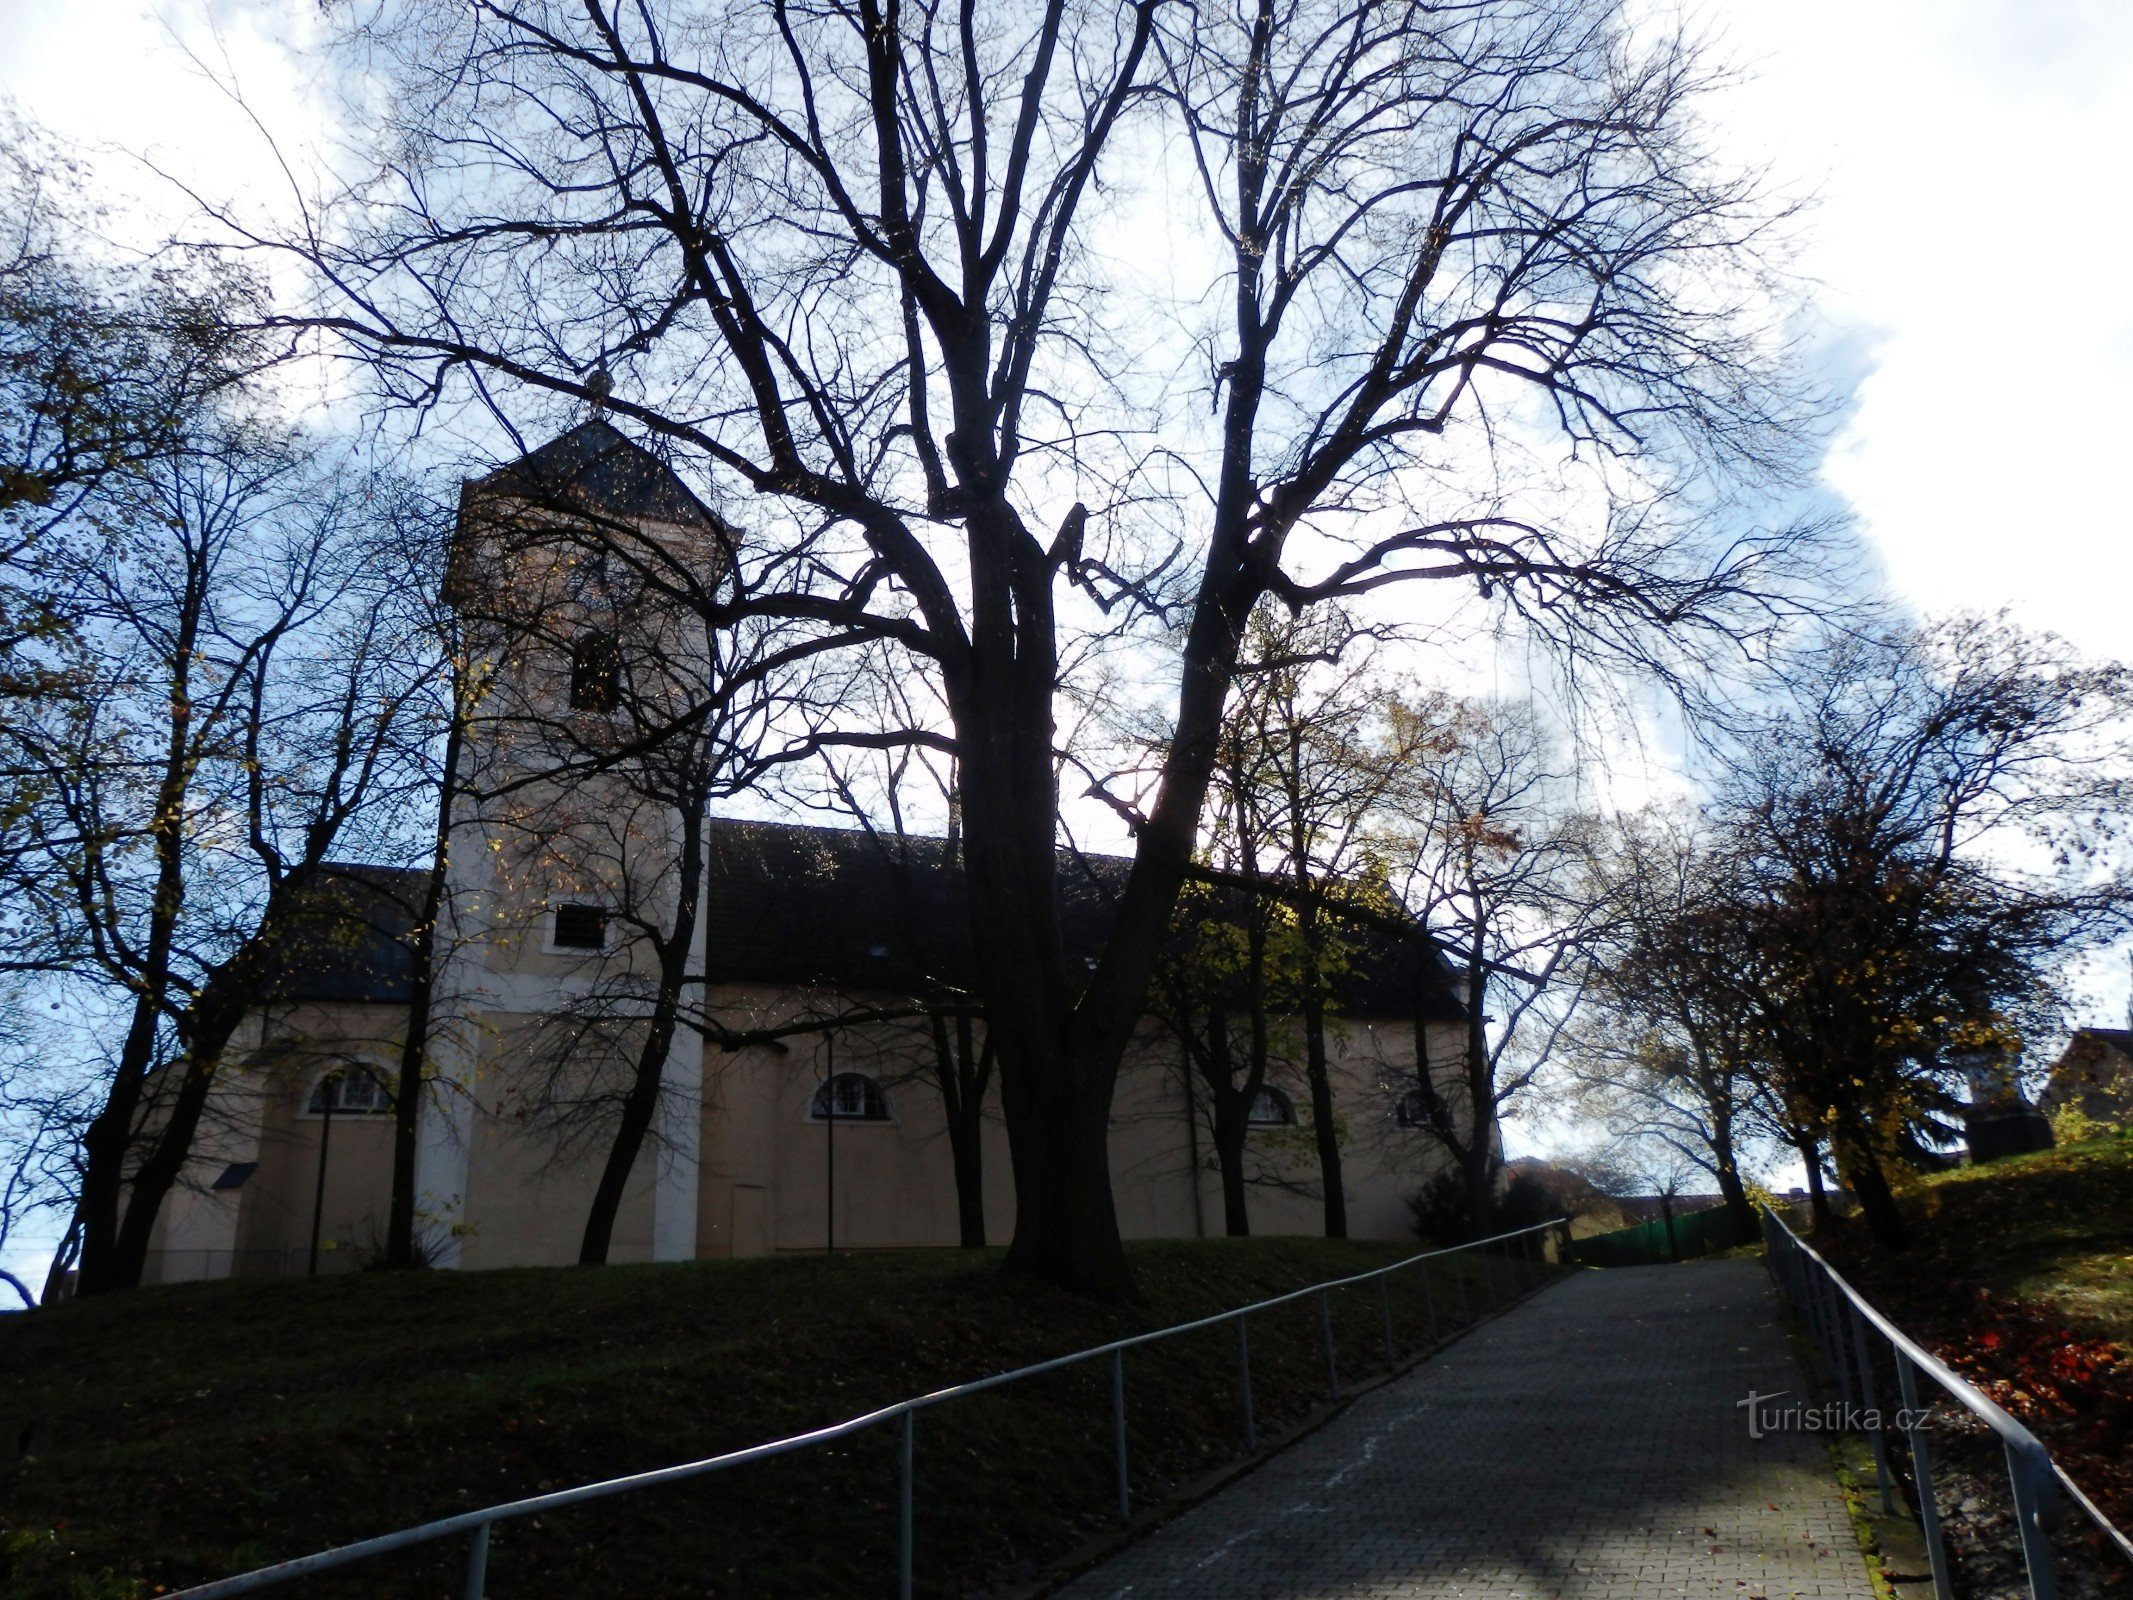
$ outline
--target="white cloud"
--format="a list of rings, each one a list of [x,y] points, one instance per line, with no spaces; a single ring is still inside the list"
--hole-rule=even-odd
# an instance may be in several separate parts
[[[1898,594],[1927,611],[2011,606],[2023,622],[2060,631],[2097,655],[2126,654],[2124,583],[2133,576],[2123,461],[2133,429],[2133,302],[2119,286],[2133,243],[2123,151],[2133,112],[2133,9],[2111,0],[1876,0],[1733,0],[1712,15],[1756,78],[1722,100],[1726,146],[1738,159],[1770,159],[1820,190],[1800,268],[1821,281],[1826,315],[1872,340],[1873,364],[1826,471],[1831,486],[1855,506]]]

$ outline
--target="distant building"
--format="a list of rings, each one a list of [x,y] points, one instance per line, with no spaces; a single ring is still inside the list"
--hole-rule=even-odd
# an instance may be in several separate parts
[[[1965,1142],[1971,1161],[1978,1162],[2052,1147],[2054,1140],[2049,1120],[2023,1098],[2019,1075],[2019,1052],[2001,1049],[1972,1052],[1952,1059],[1950,1064],[1963,1071],[1968,1087],[1968,1102],[1962,1112]]]
[[[2048,1113],[2072,1104],[2095,1121],[2133,1127],[2133,1029],[2084,1028],[2075,1030],[2064,1052],[2052,1067],[2038,1105]]]
[[[421,1109],[416,1177],[425,1246],[435,1264],[477,1268],[574,1262],[652,970],[645,930],[670,925],[679,879],[672,816],[608,774],[557,784],[542,763],[559,730],[578,742],[628,734],[628,693],[666,694],[632,653],[658,634],[671,680],[685,628],[651,590],[570,530],[578,518],[624,528],[653,562],[715,573],[733,535],[654,457],[595,420],[466,488],[449,590],[493,675],[480,732],[464,756],[473,792],[510,801],[468,807],[455,824],[429,1093]],[[971,961],[958,853],[950,842],[718,818],[707,829],[694,971],[704,975],[703,1011],[734,1033],[793,1032],[730,1049],[684,1027],[668,1052],[653,1133],[624,1194],[610,1259],[648,1260],[956,1243],[959,1215],[943,1097],[924,1069],[932,1032],[912,1007],[965,993]],[[163,1208],[150,1281],[304,1271],[316,1232],[327,1267],[356,1265],[383,1241],[388,1207],[394,1079],[413,972],[408,940],[425,874],[356,864],[340,868],[267,1003],[242,1032],[182,1185]],[[1411,938],[1376,937],[1338,978],[1332,1045],[1352,1231],[1367,1238],[1407,1234],[1407,1200],[1444,1161],[1412,1113],[1416,1028],[1449,1094],[1459,1077],[1466,1011],[1434,946],[1418,926]],[[1127,1052],[1112,1115],[1112,1173],[1121,1226],[1132,1237],[1220,1232],[1223,1209],[1203,1111],[1173,1042],[1150,1020]],[[1321,1217],[1300,1072],[1274,1078],[1251,1113],[1252,1226],[1263,1233],[1317,1232]],[[1122,861],[1082,858],[1066,879],[1069,960],[1101,948]],[[982,1141],[988,1236],[1003,1243],[1012,1231],[1013,1188],[995,1083]]]

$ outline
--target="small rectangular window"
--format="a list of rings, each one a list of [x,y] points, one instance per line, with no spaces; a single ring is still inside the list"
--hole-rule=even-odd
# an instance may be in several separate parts
[[[613,634],[601,631],[587,631],[577,638],[572,647],[569,705],[572,709],[611,713],[619,704],[621,684],[621,661],[619,647]]]
[[[559,949],[588,950],[604,950],[606,942],[608,912],[602,906],[559,902],[554,907],[553,945]]]

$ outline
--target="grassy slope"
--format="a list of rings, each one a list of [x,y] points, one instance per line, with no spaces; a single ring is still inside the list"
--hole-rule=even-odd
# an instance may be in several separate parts
[[[995,1262],[947,1252],[630,1267],[336,1277],[312,1282],[193,1284],[91,1301],[0,1322],[0,1593],[34,1597],[136,1596],[528,1493],[689,1459],[799,1431],[929,1389],[1399,1259],[1413,1248],[1307,1239],[1142,1244],[1133,1251],[1146,1305],[1106,1308],[1003,1275]],[[495,1537],[491,1594],[784,1596],[879,1592],[893,1580],[894,1435],[882,1430],[799,1456],[509,1526]],[[917,1433],[920,1592],[940,1594],[1027,1573],[1103,1525],[1110,1500],[1108,1377],[1097,1363],[922,1414]],[[1134,1353],[1127,1365],[1137,1497],[1155,1494],[1232,1456],[1239,1430],[1233,1332],[1225,1327]],[[1302,1416],[1324,1382],[1315,1311],[1307,1303],[1254,1319],[1253,1372],[1263,1430]],[[465,1544],[455,1540],[360,1569],[360,1580],[310,1580],[289,1594],[450,1594]],[[1376,1292],[1367,1288],[1334,1297],[1344,1370],[1359,1373],[1383,1361]],[[1405,1344],[1423,1337],[1423,1289],[1408,1273],[1393,1299]],[[31,1454],[15,1461],[7,1447],[27,1425]],[[1439,1265],[1438,1304],[1458,1299]]]
[[[1914,1235],[1912,1248],[1892,1258],[1873,1250],[1856,1216],[1817,1236],[1848,1275],[1902,1325],[2039,1434],[2068,1471],[2120,1526],[2133,1526],[2133,1134],[2115,1136],[1923,1179],[1902,1198]]]
[[[1927,1179],[1907,1203],[1920,1230],[1920,1250],[1955,1276],[1982,1284],[1999,1293],[2046,1303],[2075,1327],[2110,1339],[2133,1356],[2133,1131],[2080,1144],[1957,1170]]]

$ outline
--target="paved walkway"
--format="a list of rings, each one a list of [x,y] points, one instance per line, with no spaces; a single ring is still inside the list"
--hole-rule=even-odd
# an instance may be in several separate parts
[[[1820,1435],[1778,1434],[1751,1442],[1739,1402],[1753,1387],[1767,1394],[1799,1386],[1761,1267],[1739,1261],[1578,1273],[1353,1406],[1332,1424],[1066,1587],[1070,1600],[1365,1600],[1480,1600],[1664,1600],[1679,1595],[1754,1600],[1873,1600]]]

